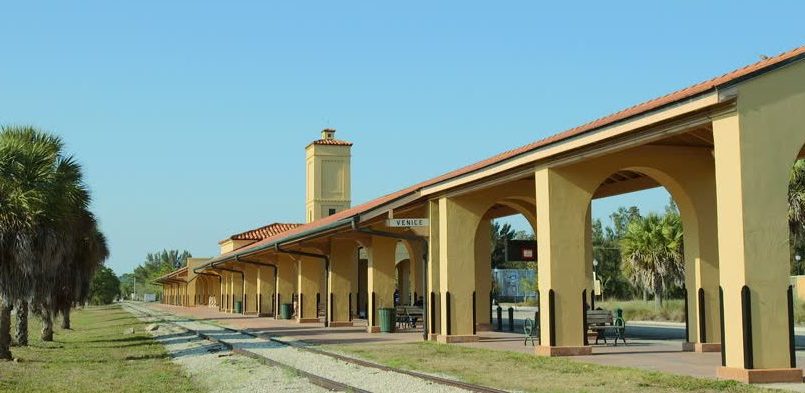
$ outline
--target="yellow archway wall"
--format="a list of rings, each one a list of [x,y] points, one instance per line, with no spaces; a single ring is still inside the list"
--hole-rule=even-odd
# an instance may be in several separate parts
[[[583,349],[582,294],[589,296],[591,275],[590,220],[589,204],[600,184],[611,174],[626,168],[650,176],[669,191],[679,207],[684,229],[686,276],[688,286],[689,314],[692,340],[697,336],[696,291],[690,287],[704,288],[705,294],[706,321],[708,340],[719,341],[719,322],[717,296],[718,249],[716,243],[714,170],[712,154],[709,149],[673,146],[642,146],[559,168],[543,169],[536,172],[538,242],[541,297],[541,309],[549,310],[549,296],[544,296],[552,289],[554,293],[554,310],[577,307],[578,313],[557,312],[554,320],[555,334],[551,334],[549,312],[541,313],[542,343],[553,343],[542,347],[540,353],[548,355],[568,355],[588,353],[589,349]],[[586,277],[582,282],[577,277]]]
[[[438,199],[438,205],[431,204],[430,228],[431,238],[431,254],[432,258],[431,263],[430,281],[434,282],[435,270],[438,270],[439,301],[436,305],[439,318],[436,339],[441,342],[456,342],[477,341],[476,332],[479,324],[484,329],[489,322],[489,293],[491,289],[491,266],[489,238],[489,220],[484,217],[493,205],[501,202],[522,213],[532,224],[535,219],[534,214],[523,208],[523,202],[534,201],[533,181],[525,179],[455,197],[443,197]]]
[[[797,63],[746,82],[737,87],[737,109],[714,120],[715,162],[717,179],[720,275],[724,306],[725,362],[719,373],[721,377],[749,381],[772,376],[778,381],[785,378],[801,381],[803,371],[795,368],[789,353],[789,331],[787,297],[789,266],[789,230],[787,224],[787,190],[791,168],[805,141],[805,69],[805,65]],[[741,294],[744,287],[748,289],[748,300]],[[744,316],[744,311],[750,311],[750,315]]]

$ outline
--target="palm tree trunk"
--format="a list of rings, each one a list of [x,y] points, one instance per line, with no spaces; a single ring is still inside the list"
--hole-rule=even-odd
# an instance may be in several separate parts
[[[657,274],[654,279],[654,292],[655,310],[660,310],[662,307],[662,280]]]
[[[12,307],[11,305],[5,306],[0,305],[0,360],[12,360],[12,355],[10,349],[11,339],[11,335],[10,331],[11,327],[11,313]]]
[[[15,335],[16,346],[28,346],[28,341],[29,331],[28,326],[29,304],[26,300],[19,300],[16,304],[16,317],[17,323]]]
[[[43,306],[42,315],[42,321],[43,325],[41,333],[41,337],[42,341],[53,341],[53,333],[54,335],[53,326],[53,319],[51,310]]]
[[[61,328],[64,329],[71,329],[71,325],[70,314],[71,309],[69,306],[65,306],[63,310],[62,311],[62,316],[63,316],[61,324]]]

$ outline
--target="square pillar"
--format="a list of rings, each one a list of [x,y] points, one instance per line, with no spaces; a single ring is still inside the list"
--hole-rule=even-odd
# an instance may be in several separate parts
[[[475,277],[476,309],[475,313],[476,331],[492,331],[491,310],[492,273],[491,258],[491,243],[489,239],[491,228],[491,220],[483,219],[480,223],[476,232],[475,239]]]
[[[475,323],[475,271],[475,244],[477,224],[480,219],[477,213],[466,207],[454,199],[448,198],[439,198],[439,260],[441,299],[441,333],[437,337],[437,341],[444,343],[478,341]]]
[[[805,97],[800,96],[798,105],[778,101],[766,102],[761,99],[771,92],[776,94],[786,91],[789,86],[768,86],[754,98],[750,93],[744,101],[740,98],[737,112],[720,117],[713,121],[718,215],[719,276],[722,295],[723,319],[722,366],[718,371],[719,377],[747,382],[802,382],[802,370],[796,367],[789,328],[788,283],[789,271],[789,230],[787,222],[787,194],[788,178],[796,153],[786,154],[786,150],[798,151],[801,146],[792,146],[795,139],[801,145],[804,123],[784,124],[795,114],[789,110],[805,105]],[[801,80],[787,82],[805,88]]]
[[[289,304],[293,303],[293,297],[295,293],[297,281],[296,276],[296,266],[297,262],[290,256],[286,254],[279,254],[276,256],[277,274],[277,279],[273,302],[275,303],[274,307],[275,313],[275,319],[279,319],[279,313],[281,304]]]
[[[323,261],[317,258],[303,256],[297,258],[297,285],[299,297],[297,314],[297,322],[302,323],[320,323],[318,311],[317,295],[324,296],[323,289],[321,286],[324,270]],[[322,305],[325,299],[321,299]]]
[[[333,239],[331,242],[330,265],[330,274],[328,278],[329,302],[330,306],[326,313],[329,323],[329,327],[340,327],[353,326],[352,319],[353,305],[356,299],[352,299],[353,280],[356,276],[358,260],[357,259],[357,246],[354,241],[343,239]]]
[[[394,308],[395,275],[395,261],[397,240],[392,238],[373,236],[371,240],[371,246],[367,248],[368,264],[368,278],[367,283],[368,301],[367,316],[368,322],[367,331],[371,333],[379,332],[379,321],[377,318],[377,310],[380,308]]]
[[[429,213],[429,241],[427,275],[427,287],[424,296],[428,305],[427,310],[427,326],[425,328],[428,333],[428,339],[434,342],[441,331],[441,321],[440,272],[440,262],[439,258],[440,250],[440,235],[439,228],[440,224],[439,215],[439,201],[435,200],[428,203]]]
[[[586,290],[588,283],[587,267],[588,251],[585,245],[588,222],[587,208],[591,197],[590,193],[577,185],[572,173],[558,169],[543,169],[535,172],[537,227],[538,264],[540,296],[540,345],[536,349],[536,354],[544,356],[561,356],[584,355],[591,353],[591,347],[585,344],[586,327],[584,326],[585,304],[589,296]]]

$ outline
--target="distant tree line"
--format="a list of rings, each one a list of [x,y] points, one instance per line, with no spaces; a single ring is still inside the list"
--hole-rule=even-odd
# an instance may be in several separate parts
[[[153,283],[154,279],[186,266],[188,258],[192,258],[191,252],[185,250],[181,251],[177,250],[163,250],[161,251],[147,254],[145,260],[135,268],[133,272],[121,275],[119,287],[120,294],[124,297],[130,297],[134,292],[135,279],[137,294],[152,293],[162,295],[162,286]]]

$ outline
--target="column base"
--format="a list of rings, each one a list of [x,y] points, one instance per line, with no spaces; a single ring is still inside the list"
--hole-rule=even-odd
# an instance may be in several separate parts
[[[721,343],[698,343],[684,342],[682,346],[683,351],[688,352],[696,352],[700,353],[713,352],[721,352]]]
[[[429,333],[428,336],[428,340],[431,341],[437,341],[437,337],[440,335],[433,333]]]
[[[592,355],[592,347],[588,346],[544,346],[540,345],[535,347],[535,354],[539,356],[553,357],[568,356],[575,356]]]
[[[749,369],[726,367],[719,367],[717,371],[717,375],[719,379],[724,379],[735,380],[740,382],[752,384],[757,383],[803,383],[803,373],[802,369],[796,368],[768,369]]]
[[[320,323],[321,321],[317,318],[298,318],[297,321],[297,323],[301,324]]]
[[[378,326],[367,326],[367,333],[380,333],[380,327]]]
[[[479,323],[477,324],[476,325],[476,331],[492,331],[494,330],[492,324],[486,323]]]
[[[451,343],[458,343],[479,342],[479,336],[475,335],[437,335],[437,342],[442,343],[450,344]]]
[[[351,321],[333,321],[329,322],[329,327],[353,327],[354,325],[355,324]]]

